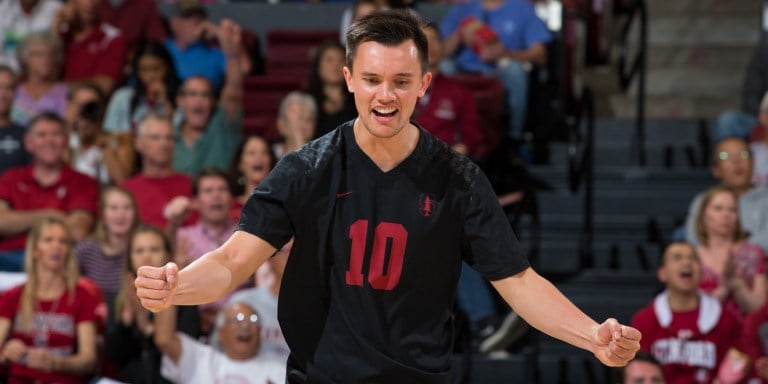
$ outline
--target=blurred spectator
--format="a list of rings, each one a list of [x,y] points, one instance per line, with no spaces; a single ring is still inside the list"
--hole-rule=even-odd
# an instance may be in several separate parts
[[[248,55],[239,53],[235,56],[227,56],[227,49],[233,50],[231,30],[224,34],[218,29],[222,26],[217,26],[207,18],[207,10],[197,1],[179,1],[177,12],[170,18],[170,26],[173,36],[166,41],[166,47],[173,58],[178,75],[183,81],[193,76],[201,76],[209,80],[215,91],[220,90],[225,78],[230,76],[229,65],[236,64],[241,76],[249,73],[251,65]],[[241,45],[241,32],[238,25],[236,44]],[[215,40],[221,48],[209,44],[208,40]],[[225,36],[230,40],[225,42],[220,39]],[[238,63],[231,63],[232,59]]]
[[[277,125],[277,130],[283,140],[274,144],[272,148],[278,160],[282,158],[285,154],[295,151],[314,138],[316,127],[317,106],[313,97],[305,93],[298,91],[292,91],[282,99],[279,107]]]
[[[220,44],[227,58],[227,78],[217,104],[215,90],[205,77],[193,76],[186,79],[177,98],[177,105],[182,119],[175,124],[176,140],[173,162],[174,169],[192,175],[199,173],[202,168],[210,166],[225,170],[231,159],[240,137],[242,125],[243,77],[240,58],[244,55],[240,42],[241,31],[238,25],[225,19],[218,29]]]
[[[67,105],[67,85],[58,81],[60,69],[63,61],[63,54],[60,41],[46,31],[31,33],[20,42],[17,52],[24,80],[18,85],[11,116],[12,120],[21,125],[26,125],[34,116],[44,111],[54,112],[63,118]]]
[[[162,368],[162,375],[174,383],[211,383],[230,382],[259,384],[264,383],[286,383],[286,364],[263,358],[259,352],[260,344],[260,318],[258,313],[247,304],[236,303],[227,306],[218,314],[216,320],[219,348],[203,344],[179,332],[174,332],[172,326],[177,310],[184,307],[173,307],[157,314],[157,328],[155,334],[155,343],[163,351]]]
[[[144,42],[163,42],[166,38],[167,33],[160,14],[157,9],[156,2],[152,0],[108,0],[102,2],[99,10],[100,20],[116,27],[120,30],[125,40],[128,57],[132,57],[136,49]]]
[[[724,309],[716,298],[700,292],[698,288],[701,276],[701,264],[693,246],[680,242],[670,244],[664,251],[658,273],[659,280],[666,286],[665,290],[655,298],[653,302],[634,315],[631,324],[642,333],[641,350],[650,353],[663,365],[665,379],[671,384],[712,383],[716,378],[719,364],[723,361],[728,351],[736,342],[740,331],[738,321],[731,312]]]
[[[618,384],[666,384],[661,364],[653,356],[646,352],[639,351],[632,360],[629,361],[626,366],[618,369]]]
[[[104,184],[111,183],[120,183],[132,173],[134,155],[130,142],[130,133],[110,133],[104,132],[101,125],[105,101],[103,94],[95,84],[85,82],[72,85],[68,96],[69,100],[66,114],[67,124],[70,132],[69,145],[71,154],[70,159],[72,166],[78,171],[95,178]]]
[[[752,363],[751,365],[748,383],[768,383],[768,304],[761,308],[747,315],[744,321],[740,341],[740,349],[748,355]]]
[[[696,222],[696,232],[699,243],[697,253],[701,261],[701,279],[700,288],[723,302],[725,310],[730,310],[738,317],[761,307],[765,304],[768,293],[765,253],[760,246],[748,242],[739,222],[737,197],[732,190],[722,186],[715,186],[704,193],[701,200],[701,207]]]
[[[290,241],[263,265],[259,269],[257,273],[257,287],[236,292],[230,298],[229,303],[246,303],[260,314],[261,337],[261,347],[258,355],[269,358],[282,362],[287,361],[290,351],[279,324],[277,310],[280,288],[287,260],[294,241]]]
[[[140,173],[124,181],[121,185],[132,193],[136,199],[142,222],[165,229],[169,221],[184,222],[182,216],[187,214],[191,187],[191,179],[186,175],[174,171],[172,167],[174,144],[173,129],[170,121],[166,118],[150,112],[138,123],[135,141],[135,148],[142,155],[143,168]]]
[[[165,383],[160,374],[161,353],[154,342],[153,335],[157,328],[152,314],[141,306],[133,284],[138,268],[142,266],[161,266],[172,261],[172,248],[168,237],[160,230],[154,227],[142,226],[134,231],[129,242],[127,262],[123,271],[124,275],[123,284],[116,300],[113,320],[108,324],[106,336],[107,355],[118,367],[117,380],[129,383]],[[197,307],[193,306],[180,307],[176,329],[194,338],[199,337],[199,323]]]
[[[525,127],[527,107],[528,83],[528,64],[543,65],[547,60],[546,44],[551,40],[551,36],[542,20],[538,18],[530,1],[526,0],[474,0],[454,5],[444,18],[440,26],[444,41],[445,54],[451,59],[445,61],[442,69],[444,73],[450,76],[461,72],[474,73],[497,77],[502,81],[508,95],[507,103],[511,114],[509,130],[501,136],[521,139]]]
[[[30,158],[29,154],[24,147],[23,140],[26,131],[25,127],[17,125],[11,121],[11,111],[16,89],[16,82],[17,78],[12,69],[6,65],[0,64],[0,175],[8,168],[29,164]]]
[[[101,192],[99,203],[99,218],[93,235],[77,244],[75,251],[80,271],[82,275],[91,279],[102,291],[111,314],[114,310],[114,301],[124,277],[128,245],[131,233],[139,225],[137,208],[133,196],[125,189],[115,186],[106,186]]]
[[[98,301],[78,280],[76,259],[72,249],[74,241],[65,222],[54,218],[47,218],[38,222],[31,231],[27,245],[25,271],[29,277],[26,283],[7,292],[0,300],[0,343],[2,347],[0,362],[11,362],[9,383],[86,383],[88,374],[93,373],[96,363],[96,326]]]
[[[357,113],[353,96],[349,91],[346,85],[342,70],[345,64],[345,48],[333,39],[320,44],[313,61],[311,74],[307,92],[314,97],[318,108],[317,125],[315,137],[319,137],[333,130],[339,125],[357,117]]]
[[[733,190],[738,198],[739,214],[741,226],[749,235],[749,241],[761,246],[764,250],[768,249],[768,209],[768,188],[752,185],[753,161],[748,144],[744,139],[732,137],[724,139],[717,143],[713,156],[712,174],[724,186]],[[696,235],[696,218],[698,217],[703,193],[699,193],[692,201],[689,208],[685,226],[685,240],[694,245],[698,245],[698,239]]]
[[[17,45],[27,35],[34,32],[50,30],[55,15],[62,5],[62,1],[52,0],[1,0],[0,5],[0,34],[3,40],[0,46],[0,63],[6,64],[15,70],[19,70],[16,52]]]
[[[65,57],[63,77],[66,82],[87,81],[93,81],[107,96],[122,81],[123,67],[126,60],[126,42],[120,31],[115,27],[99,20],[99,11],[101,0],[70,0],[62,7],[58,11],[52,25],[52,33],[61,36],[65,49]]]
[[[229,173],[231,180],[235,181],[235,200],[233,206],[233,212],[231,216],[236,220],[239,220],[242,209],[247,199],[255,188],[266,176],[276,164],[276,158],[267,140],[263,137],[255,133],[244,138],[236,151],[229,168]]]
[[[351,7],[345,9],[342,15],[340,30],[340,42],[344,47],[346,44],[346,34],[348,29],[352,22],[360,18],[383,8],[388,8],[387,0],[356,0]]]
[[[31,165],[13,168],[0,175],[0,270],[20,271],[23,258],[23,249],[29,229],[38,221],[44,218],[53,217],[64,220],[77,241],[81,240],[89,234],[96,216],[98,193],[98,185],[95,180],[74,170],[65,163],[66,140],[64,124],[60,117],[50,113],[42,113],[33,119],[24,138],[25,146],[33,158]]]
[[[471,92],[451,78],[440,73],[439,64],[443,57],[443,46],[437,25],[431,23],[422,28],[428,40],[429,54],[429,70],[433,75],[429,89],[417,104],[414,119],[425,129],[449,145],[457,152],[467,156],[475,154],[482,140],[477,111]]]
[[[718,118],[716,124],[715,140],[719,141],[729,137],[739,137],[743,139],[747,139],[751,131],[759,122],[757,117],[760,111],[759,107],[764,96],[768,90],[768,45],[764,44],[759,44],[756,48],[746,72],[742,90],[742,106],[741,110],[729,110],[722,113]]]
[[[118,89],[111,97],[107,108],[103,127],[109,132],[134,132],[136,125],[148,112],[153,111],[161,115],[172,116],[174,111],[177,93],[180,83],[175,71],[173,60],[168,52],[161,43],[149,42],[138,46],[131,64],[131,72],[135,77],[136,81],[132,84]]]
[[[767,91],[760,104],[760,111],[758,117],[758,123],[752,131],[750,135],[750,147],[753,157],[753,162],[754,168],[752,181],[755,185],[768,186],[768,96]]]

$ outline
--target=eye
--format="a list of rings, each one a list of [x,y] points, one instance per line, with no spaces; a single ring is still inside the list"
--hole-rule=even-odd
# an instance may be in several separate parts
[[[400,87],[404,87],[408,86],[410,82],[406,80],[398,80],[395,82],[396,86]]]
[[[377,84],[378,82],[378,80],[374,78],[363,78],[363,81],[369,84]]]

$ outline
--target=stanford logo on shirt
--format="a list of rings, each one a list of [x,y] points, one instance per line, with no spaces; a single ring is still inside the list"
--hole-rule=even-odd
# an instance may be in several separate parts
[[[422,193],[419,198],[419,206],[420,214],[425,217],[430,217],[434,211],[437,202],[433,195],[426,193]]]

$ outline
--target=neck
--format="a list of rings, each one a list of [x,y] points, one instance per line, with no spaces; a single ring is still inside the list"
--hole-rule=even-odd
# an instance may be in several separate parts
[[[45,76],[29,75],[24,85],[25,89],[30,90],[34,90],[40,88],[47,88],[53,85]]]
[[[59,179],[63,167],[62,163],[51,164],[47,164],[35,162],[33,166],[33,174],[35,179],[45,185],[52,184]]]
[[[227,229],[228,223],[229,225],[229,220],[226,218],[220,221],[205,220],[201,218],[200,223],[204,228],[213,232],[221,232]]]
[[[750,191],[753,187],[753,186],[750,182],[749,184],[736,187],[732,187],[732,189],[738,198]]]
[[[356,142],[360,148],[383,172],[387,172],[394,168],[409,156],[415,149],[419,139],[419,131],[416,127],[409,123],[399,132],[393,136],[388,138],[381,138],[371,135],[363,125],[362,121],[358,118],[354,124],[354,134]]]
[[[699,305],[700,297],[698,291],[688,292],[681,292],[672,290],[668,290],[668,302],[672,311],[675,312],[681,312],[690,311],[696,309]]]
[[[66,282],[62,274],[42,267],[38,263],[36,274],[38,280],[37,283],[37,294],[46,298],[60,295],[66,287]]]
[[[729,235],[712,234],[708,234],[708,237],[706,246],[712,251],[716,251],[731,248],[733,244],[732,237]]]
[[[166,164],[152,164],[151,162],[147,162],[144,166],[143,174],[147,177],[152,178],[159,178],[168,176],[173,174],[173,170],[171,166]]]
[[[119,252],[127,250],[128,246],[128,234],[116,234],[107,232],[107,244],[110,249],[115,252]]]

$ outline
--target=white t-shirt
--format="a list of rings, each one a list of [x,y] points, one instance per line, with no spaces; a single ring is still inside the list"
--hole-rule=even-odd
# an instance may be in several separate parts
[[[15,53],[18,43],[27,35],[33,32],[49,30],[55,14],[62,5],[62,2],[54,0],[40,0],[32,9],[30,14],[27,14],[21,9],[20,0],[0,0],[0,40],[0,63],[7,64],[18,71],[19,65]]]
[[[181,353],[178,364],[174,364],[168,356],[163,356],[161,366],[161,375],[174,383],[196,384],[283,384],[286,379],[286,366],[275,361],[263,358],[258,356],[244,361],[235,361],[228,358],[221,352],[210,346],[198,342],[183,333],[178,333],[181,340]]]
[[[754,142],[750,144],[750,146],[753,158],[753,183],[757,185],[768,186],[768,144],[764,141],[759,142]]]
[[[229,303],[233,303],[242,302],[247,304],[257,311],[260,317],[261,337],[261,346],[259,355],[265,358],[274,359],[281,362],[287,361],[290,350],[285,340],[279,324],[277,314],[278,298],[274,295],[266,287],[259,287],[257,288],[247,289],[235,292],[229,300]]]
[[[72,151],[72,167],[77,171],[93,178],[104,184],[110,181],[109,173],[103,160],[102,150],[97,146],[92,146],[86,150],[82,150],[79,138],[74,132],[70,136],[70,148]]]

